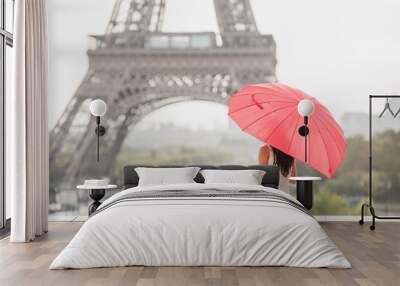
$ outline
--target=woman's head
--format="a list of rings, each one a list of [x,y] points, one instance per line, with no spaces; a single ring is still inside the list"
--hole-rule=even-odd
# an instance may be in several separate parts
[[[287,177],[289,174],[294,163],[294,158],[291,156],[274,147],[271,146],[274,156],[274,165],[277,165],[280,169],[281,172],[283,176]]]

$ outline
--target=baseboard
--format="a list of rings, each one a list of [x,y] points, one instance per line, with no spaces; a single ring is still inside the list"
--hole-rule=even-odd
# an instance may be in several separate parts
[[[357,222],[360,220],[360,216],[321,216],[318,215],[314,216],[318,221],[323,222]],[[365,216],[363,220],[368,222],[373,220],[371,216]]]

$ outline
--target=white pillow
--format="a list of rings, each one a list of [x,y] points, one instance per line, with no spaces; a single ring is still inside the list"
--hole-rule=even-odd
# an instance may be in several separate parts
[[[257,185],[261,185],[264,176],[266,172],[261,170],[221,170],[207,169],[200,172],[204,178],[206,184],[213,183],[223,183]]]
[[[194,179],[201,168],[197,167],[193,167],[171,168],[156,168],[137,167],[135,170],[139,177],[138,186],[153,185],[178,184],[191,183],[195,183]]]

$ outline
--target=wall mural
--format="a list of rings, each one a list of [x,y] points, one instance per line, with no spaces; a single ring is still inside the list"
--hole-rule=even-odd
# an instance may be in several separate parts
[[[161,0],[70,1],[51,0],[49,4],[50,16],[50,88],[51,94],[49,110],[50,124],[50,211],[52,215],[63,216],[85,214],[88,202],[86,193],[75,191],[75,186],[89,178],[106,178],[117,184],[121,182],[122,169],[125,164],[255,164],[261,143],[240,131],[225,114],[228,97],[246,84],[282,81],[277,72],[280,61],[288,61],[281,57],[280,46],[273,33],[259,32],[254,9],[263,5],[260,1],[240,0],[189,1]],[[365,99],[358,102],[366,106],[356,112],[349,110],[339,115],[347,137],[348,151],[346,160],[333,180],[318,185],[314,213],[326,215],[358,215],[359,206],[367,194],[367,159],[366,121],[367,94],[360,90]],[[176,7],[212,7],[214,13],[210,18],[218,32],[196,29],[192,31],[182,12],[168,9],[170,3]],[[388,198],[398,197],[394,190],[399,180],[395,176],[388,178],[391,166],[383,173],[381,165],[377,173],[382,172],[382,181],[376,180],[377,184],[387,184],[390,180],[391,185],[377,192],[381,211],[388,213],[396,212],[400,204],[387,204]],[[101,161],[96,162],[96,121],[89,111],[89,103],[98,97],[107,103],[107,112],[101,121],[108,131],[100,140]],[[392,128],[394,124],[388,119],[378,126],[379,140],[396,140],[400,133]],[[174,27],[171,32],[164,29],[170,15],[182,18],[181,29]],[[312,170],[300,165],[300,174],[313,174]],[[376,152],[384,152],[384,147],[378,143]],[[303,42],[312,48],[313,42]],[[87,48],[86,37],[91,41]],[[300,83],[303,75],[297,74]],[[67,21],[69,15],[74,22]]]

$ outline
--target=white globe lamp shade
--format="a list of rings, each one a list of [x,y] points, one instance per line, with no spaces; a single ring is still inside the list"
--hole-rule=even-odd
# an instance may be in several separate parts
[[[104,116],[107,110],[107,105],[103,100],[99,99],[96,99],[92,101],[89,108],[92,115],[97,117],[98,116]]]
[[[311,100],[307,99],[302,99],[298,104],[297,109],[299,114],[304,117],[307,117],[312,115],[314,111],[314,104]]]

